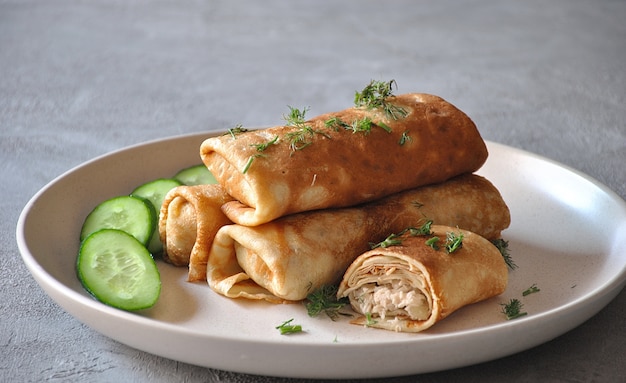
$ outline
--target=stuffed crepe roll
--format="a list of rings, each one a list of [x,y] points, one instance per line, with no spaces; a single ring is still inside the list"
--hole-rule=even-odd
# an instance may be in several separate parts
[[[431,234],[426,236],[416,236],[406,233],[398,238],[398,245],[370,250],[359,256],[346,271],[337,293],[338,298],[348,297],[352,308],[362,315],[352,323],[372,327],[403,332],[419,332],[429,328],[461,307],[493,297],[504,292],[508,278],[508,269],[500,251],[489,240],[469,231],[447,226],[433,225]],[[452,252],[445,250],[444,242],[449,235],[462,240],[462,245]],[[427,241],[435,237],[441,239],[433,247]]]
[[[466,228],[490,238],[497,238],[510,222],[509,210],[497,189],[485,178],[475,175],[463,175],[442,183],[395,194],[378,201],[355,207],[339,209],[328,209],[286,216],[265,224],[251,227],[236,224],[223,226],[216,234],[209,256],[207,268],[207,279],[211,288],[221,294],[233,298],[262,299],[277,303],[302,300],[310,293],[325,285],[338,283],[346,269],[357,256],[368,250],[370,242],[379,242],[392,232],[397,232],[409,226],[418,226],[427,220],[452,226]]]
[[[210,247],[216,232],[221,226],[232,223],[221,211],[221,206],[226,202],[232,200],[219,185],[212,184],[210,185],[182,186],[174,188],[166,195],[160,210],[159,229],[160,238],[163,244],[163,257],[165,261],[177,266],[189,266],[188,281],[206,281],[206,265]]]
[[[406,94],[387,97],[385,102],[402,112],[391,114],[380,108],[353,107],[342,111],[326,114],[295,124],[209,138],[201,145],[200,154],[205,164],[218,181],[235,200],[224,204],[223,211],[232,221],[241,225],[252,226],[264,223],[285,215],[318,209],[344,207],[375,200],[391,194],[429,184],[441,182],[460,174],[474,172],[482,166],[488,155],[486,146],[472,120],[456,107],[439,97],[426,94]]]

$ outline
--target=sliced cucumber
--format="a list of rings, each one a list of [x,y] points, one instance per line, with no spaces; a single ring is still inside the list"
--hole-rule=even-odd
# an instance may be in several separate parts
[[[202,165],[196,165],[180,170],[173,178],[178,180],[182,183],[186,185],[195,185],[214,184],[218,183],[213,174],[209,171],[205,165],[201,164]]]
[[[101,203],[94,208],[86,218],[81,230],[80,239],[81,242],[86,239],[89,235],[97,231],[105,228],[122,230],[133,236],[144,245],[148,244],[154,232],[156,225],[156,213],[152,205],[148,200],[134,196],[120,196],[112,198]]]
[[[138,187],[132,191],[131,196],[137,196],[148,200],[152,204],[156,214],[156,219],[157,223],[150,241],[147,246],[150,252],[155,255],[161,253],[163,249],[163,246],[159,236],[158,227],[158,222],[160,215],[160,208],[167,193],[174,188],[182,185],[182,183],[175,179],[160,178],[146,183]]]
[[[90,235],[82,242],[77,259],[77,274],[85,289],[98,300],[108,305],[125,310],[138,310],[148,308],[155,304],[160,294],[161,286],[160,274],[153,258],[145,246],[134,237],[123,231],[115,229],[102,229]]]

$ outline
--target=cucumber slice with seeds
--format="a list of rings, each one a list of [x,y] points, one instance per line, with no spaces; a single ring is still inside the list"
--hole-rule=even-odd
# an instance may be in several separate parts
[[[82,242],[76,264],[78,277],[86,290],[99,301],[113,307],[131,311],[149,308],[155,304],[160,294],[161,286],[160,274],[153,258],[144,245],[131,235],[123,231],[115,229],[102,229],[91,234]]]
[[[208,169],[205,165],[201,164],[202,165],[195,165],[181,170],[175,174],[173,178],[178,180],[182,183],[186,185],[195,185],[214,184],[218,183],[214,176]]]
[[[81,229],[80,240],[81,242],[86,239],[89,235],[97,231],[105,228],[122,230],[133,236],[144,245],[148,244],[154,232],[156,225],[156,213],[151,203],[145,199],[134,196],[118,196],[105,201],[96,206],[89,214],[86,218]]]
[[[164,248],[160,239],[158,228],[158,222],[160,215],[161,206],[166,195],[172,188],[183,185],[180,181],[173,179],[160,178],[146,183],[138,187],[132,191],[131,196],[136,196],[147,199],[152,204],[156,214],[156,223],[154,231],[150,241],[147,246],[149,251],[154,255],[161,253]]]

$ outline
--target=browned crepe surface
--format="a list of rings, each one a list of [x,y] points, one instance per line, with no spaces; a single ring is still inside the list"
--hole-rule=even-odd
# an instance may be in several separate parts
[[[352,108],[316,117],[305,123],[309,130],[295,148],[291,145],[293,138],[288,135],[298,131],[298,127],[282,126],[247,132],[233,136],[228,134],[207,139],[201,146],[201,158],[218,181],[235,200],[224,205],[223,211],[233,222],[248,226],[258,225],[288,214],[325,208],[344,207],[375,200],[394,193],[433,183],[441,182],[460,174],[473,172],[481,167],[488,155],[485,144],[471,119],[451,104],[439,97],[426,94],[406,94],[388,98],[389,103],[404,109],[408,115],[394,119],[378,109]],[[375,124],[369,132],[354,132],[344,127],[329,127],[325,123],[334,118],[351,124],[369,117]],[[267,145],[261,152],[258,145]],[[252,159],[249,168],[243,171]]]
[[[442,183],[402,192],[362,206],[339,209],[328,209],[291,215],[257,226],[227,225],[218,230],[210,252],[207,270],[207,280],[212,289],[223,295],[234,298],[264,299],[271,302],[280,302],[301,300],[321,286],[338,282],[349,265],[357,256],[369,249],[369,242],[379,242],[393,232],[398,232],[410,226],[419,226],[430,218],[435,222],[469,229],[490,238],[497,238],[510,222],[509,210],[497,189],[485,178],[475,175],[463,175]]]

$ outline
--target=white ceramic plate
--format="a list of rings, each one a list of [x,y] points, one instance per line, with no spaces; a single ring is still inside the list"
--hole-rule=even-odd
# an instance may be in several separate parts
[[[151,142],[123,149],[90,161],[63,174],[38,192],[24,208],[17,225],[17,240],[24,262],[43,289],[65,310],[97,331],[129,346],[168,358],[207,367],[263,375],[312,378],[368,378],[422,373],[465,366],[498,358],[533,347],[556,337],[577,326],[595,314],[617,295],[626,282],[626,203],[616,194],[584,175],[535,155],[495,143],[488,143],[490,157],[480,172],[497,186],[511,209],[512,225],[504,233],[518,268],[511,272],[508,290],[500,296],[462,309],[424,333],[404,334],[349,325],[346,321],[333,322],[326,317],[310,318],[301,304],[277,305],[226,299],[212,292],[207,285],[186,283],[186,270],[158,262],[163,284],[162,294],[156,306],[140,313],[123,312],[95,301],[82,288],[74,269],[80,228],[87,213],[98,203],[113,196],[127,194],[137,185],[156,178],[170,176],[183,167],[199,163],[199,144],[211,134],[196,134]],[[505,321],[500,305],[512,298],[522,299],[527,316],[511,321]],[[292,317],[306,332],[287,336],[281,334],[274,328]],[[522,298],[521,292],[535,283],[542,291]]]

